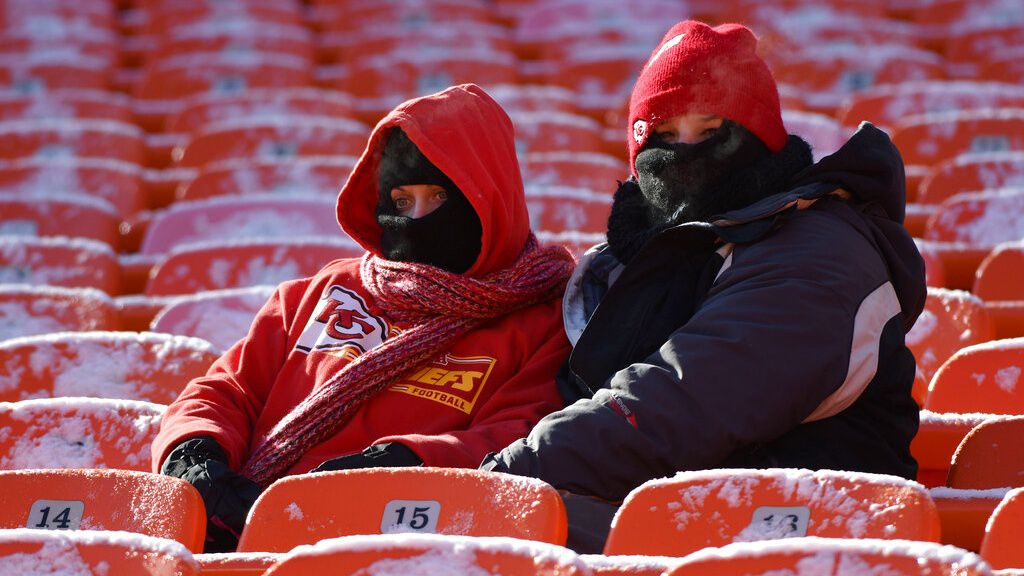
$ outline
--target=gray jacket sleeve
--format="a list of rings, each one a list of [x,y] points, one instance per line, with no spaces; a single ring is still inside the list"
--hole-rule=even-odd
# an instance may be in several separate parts
[[[543,419],[526,438],[515,442],[496,456],[500,469],[545,480],[557,488],[619,501],[633,488],[651,478],[670,476],[677,471],[715,467],[738,449],[775,439],[799,424],[854,374],[851,361],[865,301],[887,281],[885,267],[868,240],[849,226],[828,215],[809,209],[764,241],[734,250],[730,267],[723,271],[699,310],[652,355],[617,372],[592,399],[582,400]],[[890,318],[897,313],[889,299],[881,315]]]

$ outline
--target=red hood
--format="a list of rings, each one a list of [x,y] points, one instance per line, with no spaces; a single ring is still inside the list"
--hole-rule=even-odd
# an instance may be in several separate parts
[[[476,210],[482,225],[481,252],[474,264],[466,271],[466,275],[479,276],[507,267],[520,254],[529,233],[529,222],[518,161],[515,151],[513,126],[507,114],[485,91],[476,85],[467,84],[448,88],[442,92],[408,101],[400,105],[379,122],[371,134],[367,146],[338,196],[337,217],[342,229],[368,251],[379,255],[381,230],[376,221],[376,208],[378,200],[378,165],[388,127],[399,126],[425,156],[458,186]]]

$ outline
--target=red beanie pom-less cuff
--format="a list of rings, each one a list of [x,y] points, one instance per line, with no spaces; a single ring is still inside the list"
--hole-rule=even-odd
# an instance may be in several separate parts
[[[635,159],[656,124],[678,115],[688,113],[714,114],[738,123],[757,136],[773,153],[782,150],[788,137],[781,116],[781,108],[775,81],[767,65],[756,53],[757,39],[749,29],[739,24],[726,24],[713,28],[698,21],[682,21],[669,30],[642,70],[631,95],[628,134],[631,170],[635,173]]]

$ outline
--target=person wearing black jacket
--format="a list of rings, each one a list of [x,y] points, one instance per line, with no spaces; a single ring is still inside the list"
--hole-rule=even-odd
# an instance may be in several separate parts
[[[618,186],[608,224],[607,242],[590,250],[579,263],[565,295],[564,315],[573,350],[560,379],[569,406],[542,419],[527,436],[484,460],[484,469],[540,478],[563,491],[570,516],[570,546],[582,552],[600,552],[615,505],[641,483],[681,471],[724,467],[833,469],[891,474],[914,479],[917,467],[908,447],[918,428],[918,408],[911,395],[916,364],[903,339],[921,311],[926,297],[923,259],[904,227],[905,181],[902,159],[886,134],[865,122],[839,151],[813,163],[808,143],[784,130],[776,85],[766,64],[756,55],[756,37],[736,23],[714,27],[688,20],[671,28],[645,65],[631,95],[629,134],[631,177]],[[600,520],[602,527],[587,526],[587,518]]]

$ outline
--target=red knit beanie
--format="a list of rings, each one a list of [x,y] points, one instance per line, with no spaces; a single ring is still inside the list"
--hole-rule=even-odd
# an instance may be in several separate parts
[[[701,22],[688,20],[678,23],[669,30],[642,70],[633,90],[630,101],[628,136],[631,170],[635,176],[635,158],[656,125],[677,115],[688,113],[713,114],[736,122],[757,136],[773,152],[781,151],[787,140],[787,133],[783,124],[778,93],[774,79],[766,64],[756,53],[757,39],[749,29],[739,24],[725,24],[713,28]]]

